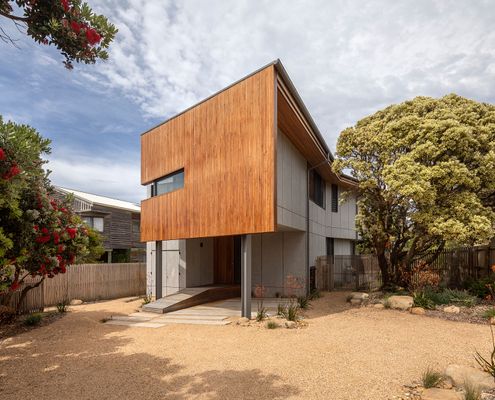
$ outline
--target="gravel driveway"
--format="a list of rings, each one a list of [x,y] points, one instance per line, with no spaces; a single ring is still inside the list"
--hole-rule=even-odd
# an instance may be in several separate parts
[[[0,342],[0,399],[226,399],[386,399],[402,393],[402,385],[418,378],[427,366],[445,367],[449,363],[473,364],[474,348],[488,352],[490,341],[488,326],[449,321],[390,310],[367,308],[350,309],[345,302],[346,293],[331,293],[313,303],[313,309],[308,312],[308,327],[293,330],[281,329],[272,330],[238,326],[171,325],[160,328],[133,328],[104,324],[100,320],[111,315],[132,313],[140,305],[139,301],[116,300],[73,307],[71,312],[55,322]]]

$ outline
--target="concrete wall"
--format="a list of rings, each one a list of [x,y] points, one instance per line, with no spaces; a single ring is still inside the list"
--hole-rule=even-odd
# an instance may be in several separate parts
[[[214,280],[214,242],[213,238],[204,238],[200,239],[190,239],[185,241],[186,243],[187,266],[186,283],[187,287],[207,285],[213,284]]]
[[[306,236],[304,232],[278,232],[256,235],[252,235],[252,283],[253,289],[258,285],[263,285],[266,291],[265,296],[270,297],[274,297],[278,294],[288,295],[286,285],[287,276],[291,275],[297,277],[304,283],[306,279]],[[302,288],[295,294],[299,295],[304,293],[304,288]]]
[[[165,296],[175,293],[186,287],[186,242],[182,240],[162,241],[162,295]],[[147,255],[146,259],[147,273],[147,294],[155,296],[155,272],[156,246],[155,242],[147,242],[146,247]]]
[[[293,145],[287,137],[279,129],[277,139],[277,222],[280,228],[285,228],[302,230],[306,230],[307,200],[307,163],[305,159]]]

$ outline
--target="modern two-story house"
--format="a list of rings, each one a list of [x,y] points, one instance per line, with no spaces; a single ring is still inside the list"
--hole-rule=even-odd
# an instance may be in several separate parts
[[[143,134],[141,138],[141,182],[148,187],[148,198],[141,202],[141,240],[147,242],[148,292],[158,298],[175,293],[185,288],[207,285],[241,285],[243,315],[250,315],[250,295],[256,286],[262,286],[266,297],[308,292],[309,288],[309,272],[318,255],[353,255],[356,237],[355,224],[356,202],[351,194],[344,203],[340,201],[340,194],[355,188],[355,182],[349,177],[336,175],[331,168],[333,156],[281,63],[277,60]]]

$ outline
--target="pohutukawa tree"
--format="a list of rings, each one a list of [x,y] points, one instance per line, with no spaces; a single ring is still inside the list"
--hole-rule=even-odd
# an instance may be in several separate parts
[[[106,50],[114,38],[117,30],[104,16],[95,14],[89,6],[79,0],[0,0],[0,15],[9,19],[40,44],[55,46],[65,58],[64,65],[72,70],[74,61],[88,64],[95,63],[97,59],[107,60],[108,56]],[[0,38],[7,42],[15,43],[8,34],[0,26]]]
[[[420,258],[427,261],[421,265],[428,269],[428,263],[434,260],[444,248],[466,245],[483,244],[493,237],[495,194],[495,106],[470,100],[452,94],[439,99],[420,97],[397,105],[393,105],[361,120],[355,126],[342,131],[337,146],[337,161],[333,164],[337,172],[347,170],[359,181],[357,226],[365,249],[377,255],[385,288],[394,285],[409,286],[414,261]]]
[[[28,291],[37,286],[46,278],[51,278],[60,273],[65,273],[68,266],[76,262],[76,258],[87,256],[90,243],[88,228],[71,209],[69,201],[61,202],[51,197],[52,187],[42,166],[45,162],[41,156],[50,152],[49,140],[44,139],[32,128],[10,122],[4,123],[0,116],[0,292],[2,303],[8,304],[11,296],[24,283],[19,304]],[[33,283],[26,284],[27,277],[40,277]]]

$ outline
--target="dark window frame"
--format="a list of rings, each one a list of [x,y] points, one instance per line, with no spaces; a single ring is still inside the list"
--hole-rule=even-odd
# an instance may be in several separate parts
[[[339,210],[339,189],[338,185],[334,184],[332,184],[331,187],[331,211],[337,213]]]
[[[326,209],[326,183],[325,181],[318,172],[314,170],[310,170],[309,177],[309,197],[312,202],[324,209]]]
[[[171,173],[161,177],[155,180],[151,183],[151,197],[154,197],[164,195],[168,193],[170,193],[183,188],[185,184],[185,172],[184,167],[180,169],[175,171]],[[182,186],[176,188],[172,190],[171,190],[161,193],[158,194],[158,186],[161,182],[165,180],[176,176],[182,174]]]

